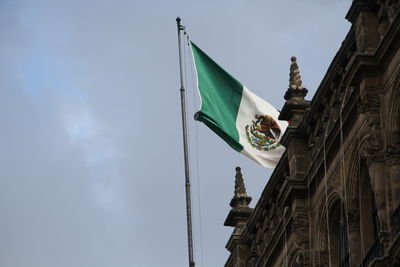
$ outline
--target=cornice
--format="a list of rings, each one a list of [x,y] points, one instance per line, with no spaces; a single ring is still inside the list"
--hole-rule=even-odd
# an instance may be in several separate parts
[[[348,12],[345,17],[349,22],[354,23],[359,13],[363,11],[369,11],[371,8],[371,0],[354,0]]]
[[[379,70],[386,69],[391,59],[396,51],[393,47],[399,47],[400,41],[400,16],[398,13],[397,15],[390,25],[386,32],[380,40],[374,53],[358,53],[354,54],[353,58],[349,62],[347,69],[348,69],[345,74],[344,79],[349,85],[355,85],[359,84],[362,78],[366,75],[374,75],[379,74]]]

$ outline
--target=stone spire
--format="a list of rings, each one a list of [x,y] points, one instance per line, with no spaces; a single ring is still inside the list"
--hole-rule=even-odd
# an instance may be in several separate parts
[[[247,195],[245,186],[243,178],[240,167],[236,167],[235,183],[234,196],[230,202],[230,206],[233,208],[240,206],[244,207],[248,207],[248,204],[251,202],[252,198],[248,196]]]
[[[301,78],[299,69],[297,64],[297,60],[296,57],[292,56],[294,57],[291,57],[292,64],[291,62],[290,72],[289,87],[295,89],[301,89],[303,88]]]
[[[291,121],[290,127],[297,127],[301,120],[306,110],[310,104],[310,101],[305,100],[304,98],[309,91],[303,87],[299,69],[296,57],[292,56],[291,59],[289,86],[283,98],[286,100],[279,117],[280,120],[284,120]]]
[[[236,167],[235,184],[234,195],[230,202],[231,209],[224,223],[225,226],[230,226],[238,228],[242,228],[245,224],[253,209],[248,206],[252,199],[251,197],[247,195],[243,178],[240,167]]]
[[[290,67],[289,82],[289,87],[284,96],[285,100],[288,100],[294,97],[300,98],[304,99],[305,95],[307,94],[308,90],[302,86],[302,82],[300,74],[300,71],[298,66],[296,57],[292,56],[291,59],[292,62]]]

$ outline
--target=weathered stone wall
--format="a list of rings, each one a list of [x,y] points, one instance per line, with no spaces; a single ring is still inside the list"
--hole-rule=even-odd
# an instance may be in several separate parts
[[[400,250],[400,49],[400,0],[388,1],[354,0],[346,18],[353,24],[314,97],[311,105],[305,98],[307,91],[302,85],[297,67],[296,59],[292,57],[291,82],[285,95],[286,103],[281,113],[281,119],[292,120],[282,140],[287,149],[265,188],[254,210],[242,222],[240,233],[234,232],[226,247],[232,252],[225,266],[247,267],[252,266],[399,266]]]

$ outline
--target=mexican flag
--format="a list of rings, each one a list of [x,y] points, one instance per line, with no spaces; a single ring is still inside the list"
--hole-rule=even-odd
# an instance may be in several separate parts
[[[242,84],[223,69],[197,46],[191,41],[192,50],[197,74],[197,85],[201,100],[200,109],[195,115],[195,119],[204,123],[235,150],[254,160],[265,167],[275,167],[285,149],[281,144],[280,140],[288,125],[287,121],[282,121],[278,120],[279,112],[271,105],[251,92]]]

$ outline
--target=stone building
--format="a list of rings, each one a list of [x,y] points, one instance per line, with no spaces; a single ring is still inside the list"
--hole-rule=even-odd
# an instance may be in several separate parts
[[[287,149],[270,178],[254,210],[248,206],[251,199],[246,193],[240,168],[236,168],[235,194],[230,204],[232,208],[225,222],[226,226],[235,227],[226,247],[231,252],[225,267],[294,266],[400,266],[400,65],[400,0],[354,0],[346,16],[352,26],[333,60],[312,101],[305,100],[307,89],[303,87],[296,59],[292,58],[289,87],[284,96],[286,100],[280,118],[291,122],[282,139],[282,143]]]

